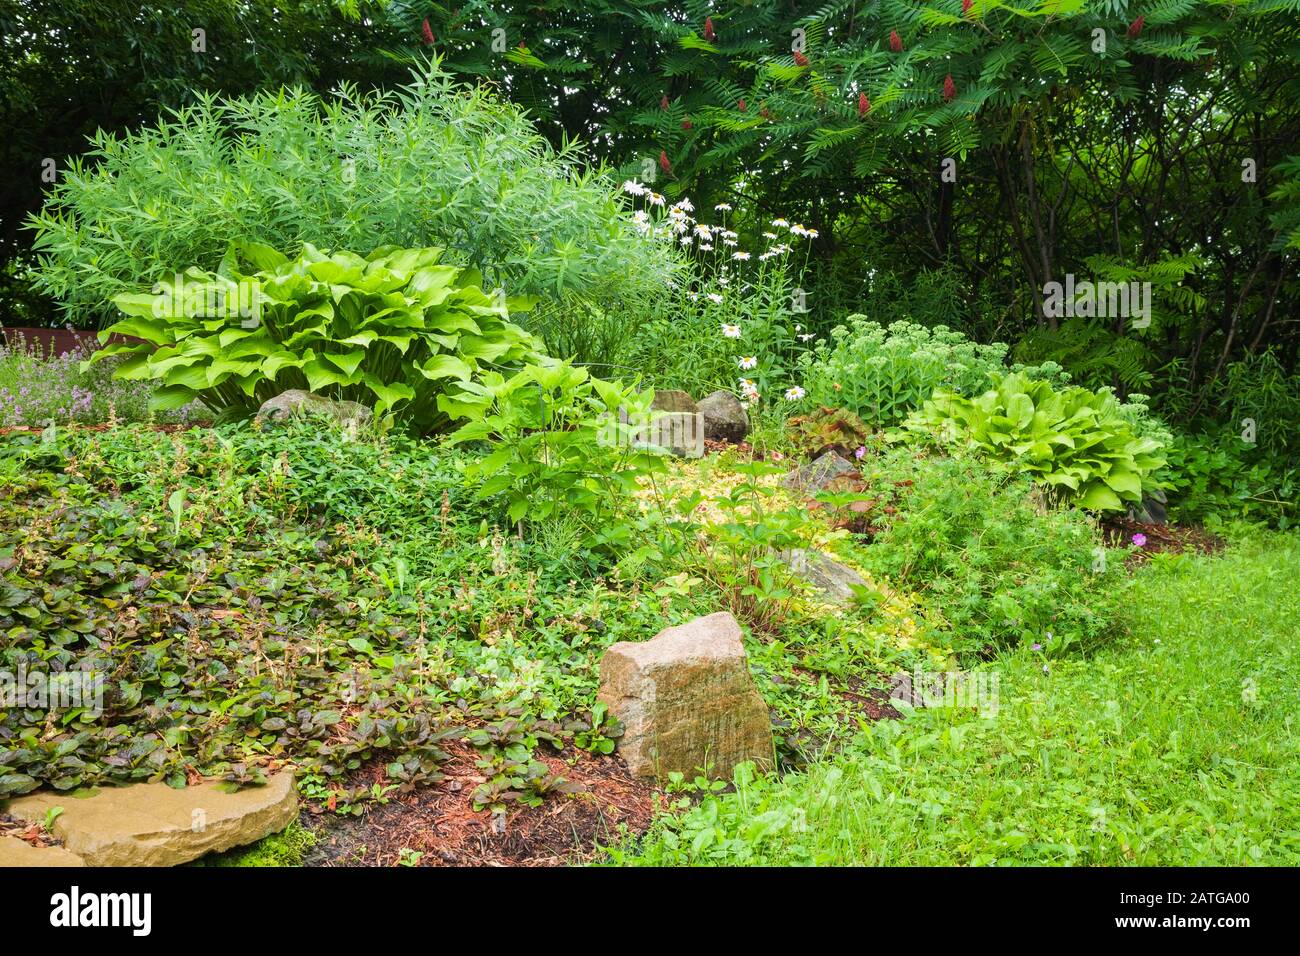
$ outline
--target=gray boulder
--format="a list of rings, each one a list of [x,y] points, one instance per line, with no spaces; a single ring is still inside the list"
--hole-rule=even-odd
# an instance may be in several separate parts
[[[869,583],[855,571],[821,551],[802,549],[794,549],[777,554],[794,575],[816,588],[828,602],[837,605],[846,605],[852,603],[856,596],[855,588],[867,587]]]
[[[783,479],[782,484],[786,488],[803,492],[809,495],[825,490],[836,478],[859,473],[857,467],[835,452],[827,452],[812,462],[793,471]]]
[[[725,390],[717,390],[708,395],[698,403],[698,409],[704,420],[704,436],[705,440],[735,443],[743,441],[749,430],[749,418],[743,403],[732,392]]]
[[[271,423],[282,423],[295,416],[316,415],[328,417],[342,425],[356,427],[366,425],[372,417],[372,410],[356,402],[332,400],[316,394],[298,389],[290,389],[275,396],[262,404],[256,416],[258,420]]]

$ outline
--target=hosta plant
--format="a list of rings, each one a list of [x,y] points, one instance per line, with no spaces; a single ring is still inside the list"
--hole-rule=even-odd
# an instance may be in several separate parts
[[[136,339],[106,345],[90,361],[113,355],[126,356],[114,375],[119,378],[152,379],[158,384],[152,403],[159,409],[176,408],[198,399],[224,418],[252,415],[261,403],[287,389],[306,389],[333,399],[357,401],[423,431],[439,431],[450,421],[441,401],[475,382],[485,367],[518,365],[539,355],[540,341],[508,320],[509,308],[525,309],[530,303],[484,292],[478,271],[440,262],[443,249],[380,247],[365,257],[348,252],[324,253],[308,243],[294,260],[266,246],[243,242],[226,254],[219,275],[190,268],[172,284],[160,284],[147,294],[121,294],[112,301],[125,317],[99,334],[104,342],[114,332]]]
[[[1044,485],[1054,498],[1091,510],[1122,510],[1128,502],[1140,502],[1144,490],[1158,485],[1151,475],[1165,463],[1161,444],[1153,438],[1140,436],[1109,389],[1095,392],[1077,386],[1056,390],[1048,382],[1032,380],[1020,372],[997,379],[995,387],[971,399],[942,389],[905,423],[908,429],[937,438],[941,443],[962,445],[984,453]]]

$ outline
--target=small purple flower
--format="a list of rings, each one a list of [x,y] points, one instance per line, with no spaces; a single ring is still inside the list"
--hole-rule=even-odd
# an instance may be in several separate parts
[[[854,453],[855,458],[859,460],[864,459],[866,452],[865,446],[859,446]]]
[[[1145,546],[1147,542],[1147,539],[1145,535],[1139,532],[1132,535],[1131,541],[1136,546],[1140,548]]]
[[[1042,646],[1040,643],[1034,643],[1031,647],[1032,651],[1037,651],[1041,650]]]

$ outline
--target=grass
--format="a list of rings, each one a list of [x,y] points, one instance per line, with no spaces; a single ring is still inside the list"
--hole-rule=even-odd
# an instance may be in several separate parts
[[[741,773],[735,792],[705,798],[677,817],[665,817],[639,846],[613,851],[617,862],[650,864],[985,865],[1041,864],[1148,865],[1294,864],[1300,860],[1300,752],[1294,731],[1300,683],[1300,606],[1281,598],[1300,574],[1300,535],[1247,536],[1220,558],[1167,557],[1139,571],[1127,604],[1125,636],[1091,658],[1046,662],[1031,652],[1012,652],[989,664],[1000,676],[1000,706],[995,717],[951,709],[917,709],[906,721],[872,724],[844,754],[801,773],[763,781]]]

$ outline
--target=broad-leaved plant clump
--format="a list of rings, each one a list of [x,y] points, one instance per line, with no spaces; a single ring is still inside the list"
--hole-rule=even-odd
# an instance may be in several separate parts
[[[1158,486],[1153,474],[1166,462],[1158,439],[1141,435],[1109,388],[1094,392],[1081,387],[1053,388],[1049,382],[1032,380],[1023,373],[1012,373],[997,380],[994,387],[970,399],[949,390],[939,390],[905,423],[908,429],[937,439],[941,443],[972,448],[1044,485],[1053,497],[1086,509],[1115,512],[1142,500],[1144,492]]]
[[[247,243],[227,255],[221,275],[189,268],[176,286],[163,285],[158,292],[121,294],[113,301],[126,316],[100,334],[104,340],[113,332],[139,339],[109,344],[92,357],[127,356],[115,373],[118,378],[153,379],[159,386],[153,400],[157,408],[175,408],[199,399],[220,415],[246,416],[256,412],[261,403],[288,389],[306,389],[333,399],[357,401],[427,432],[447,425],[446,396],[470,386],[484,366],[513,365],[537,357],[541,342],[508,320],[509,306],[526,309],[528,301],[484,293],[478,271],[441,262],[443,250],[382,247],[364,257],[348,252],[323,253],[308,243],[294,260],[269,247]],[[243,258],[258,270],[246,274],[237,260]]]

